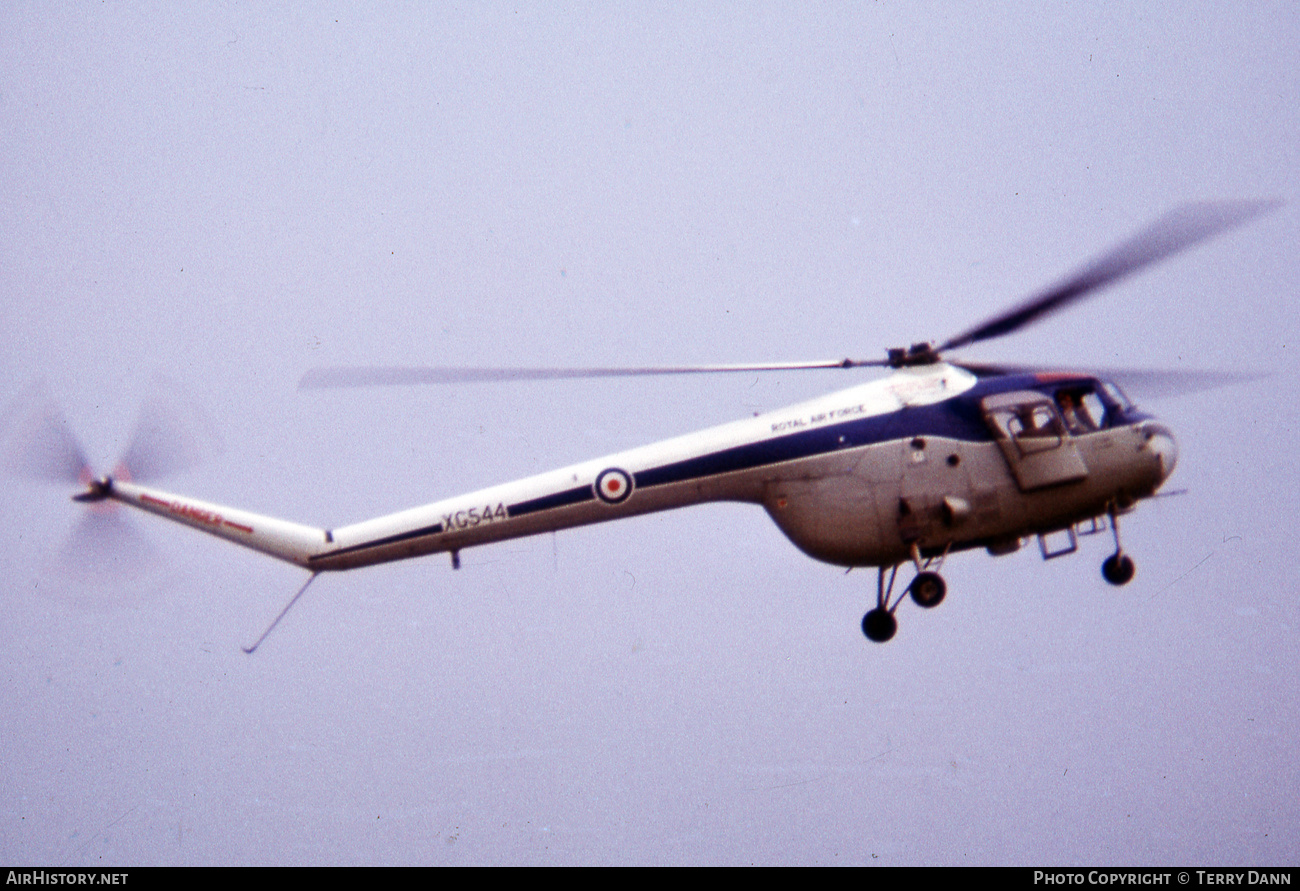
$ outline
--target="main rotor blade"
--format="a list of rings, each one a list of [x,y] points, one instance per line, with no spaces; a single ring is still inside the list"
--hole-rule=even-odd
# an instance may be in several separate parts
[[[1101,370],[1094,373],[1100,378],[1112,380],[1119,384],[1130,396],[1146,399],[1156,399],[1177,397],[1267,378],[1269,374],[1261,372],[1235,372],[1203,370],[1116,369],[1109,371]]]
[[[1245,200],[1195,203],[1177,208],[1062,281],[1010,310],[951,339],[937,349],[941,352],[1009,334],[1093,294],[1119,279],[1276,208],[1282,202]]]
[[[953,362],[980,377],[1030,373],[1047,374],[1073,373],[1090,375],[1104,381],[1112,381],[1120,385],[1128,395],[1144,399],[1157,399],[1177,397],[1262,379],[1270,375],[1265,372],[1242,372],[1196,369],[1079,368],[1064,369],[1054,366],[1038,366]]]
[[[351,387],[490,382],[674,375],[706,373],[742,373],[883,366],[888,363],[884,360],[860,360],[842,359],[805,362],[685,366],[663,366],[620,368],[522,368],[488,367],[360,366],[325,367],[310,369],[300,381],[299,389],[344,388]]]

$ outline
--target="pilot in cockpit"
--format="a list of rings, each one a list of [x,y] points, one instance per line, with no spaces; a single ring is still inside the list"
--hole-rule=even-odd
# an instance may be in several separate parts
[[[1083,434],[1098,430],[1100,426],[1099,421],[1090,411],[1086,397],[1091,394],[1086,391],[1079,391],[1067,389],[1063,389],[1057,392],[1057,402],[1059,410],[1068,430],[1073,434]]]

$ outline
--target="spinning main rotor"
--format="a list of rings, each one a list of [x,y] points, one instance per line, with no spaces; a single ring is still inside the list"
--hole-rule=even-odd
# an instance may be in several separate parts
[[[939,363],[947,352],[1011,334],[1096,294],[1114,282],[1279,207],[1280,201],[1241,200],[1194,203],[1178,207],[1052,286],[937,346],[928,341],[888,350],[885,359],[851,359],[772,363],[638,367],[536,368],[393,366],[338,366],[308,370],[299,383],[303,389],[616,377],[874,367],[898,368]],[[1123,371],[1126,380],[1140,380],[1159,390],[1185,392],[1227,384],[1250,376],[1232,373],[1195,371]],[[1025,367],[955,362],[981,376],[1029,370]]]

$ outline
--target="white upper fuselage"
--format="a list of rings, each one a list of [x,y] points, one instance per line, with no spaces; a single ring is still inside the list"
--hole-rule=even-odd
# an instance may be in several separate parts
[[[584,462],[330,531],[335,547],[313,558],[314,568],[346,568],[428,553],[447,551],[505,539],[714,500],[762,501],[762,481],[771,475],[771,463],[751,468],[680,474],[684,479],[658,483],[646,477],[656,471],[848,420],[891,413],[903,407],[937,402],[968,390],[977,380],[971,373],[947,364],[898,370],[890,376],[770,412]],[[611,493],[597,489],[598,478],[608,470],[627,490]]]

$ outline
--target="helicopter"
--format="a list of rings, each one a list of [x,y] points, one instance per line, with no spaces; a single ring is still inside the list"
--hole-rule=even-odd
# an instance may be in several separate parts
[[[881,644],[897,634],[897,611],[906,598],[930,610],[947,596],[942,563],[955,552],[982,549],[995,556],[1012,553],[1036,536],[1044,560],[1077,552],[1080,535],[1110,531],[1115,550],[1101,565],[1105,582],[1123,586],[1135,576],[1135,562],[1121,545],[1120,518],[1157,493],[1177,466],[1178,445],[1170,428],[1134,404],[1119,383],[1133,380],[1184,392],[1237,381],[1250,375],[1211,372],[1075,371],[950,360],[951,352],[1018,331],[1137,271],[1273,209],[1278,201],[1219,201],[1180,206],[1056,284],[952,338],[888,350],[884,358],[760,364],[625,368],[343,367],[313,369],[299,383],[303,389],[437,383],[446,384],[674,374],[884,368],[888,375],[790,406],[343,527],[318,528],[166,492],[120,474],[92,477],[76,450],[64,463],[82,477],[77,502],[117,501],[292,563],[311,575],[247,653],[256,650],[318,575],[445,552],[457,570],[464,548],[709,502],[728,501],[760,505],[795,546],[814,559],[842,567],[877,569],[875,602],[860,621],[865,638]],[[912,570],[906,585],[895,585],[902,567]]]

